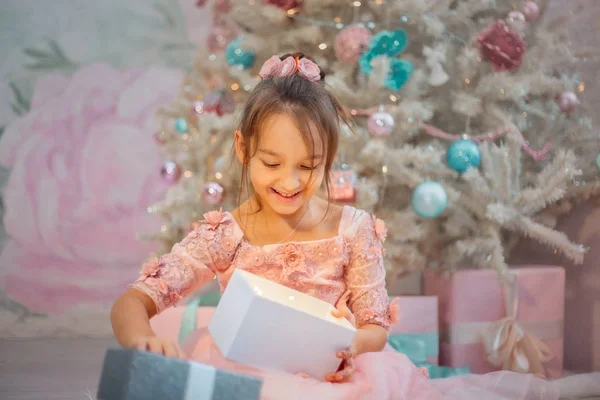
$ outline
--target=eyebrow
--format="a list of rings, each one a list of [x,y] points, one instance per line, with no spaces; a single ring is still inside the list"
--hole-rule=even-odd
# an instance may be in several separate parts
[[[270,155],[276,157],[282,157],[281,155],[271,150],[265,149],[259,149],[258,152],[261,153]],[[318,154],[315,154],[312,158],[313,159],[318,159],[322,158],[322,155]],[[312,157],[307,157],[307,159],[309,159]]]

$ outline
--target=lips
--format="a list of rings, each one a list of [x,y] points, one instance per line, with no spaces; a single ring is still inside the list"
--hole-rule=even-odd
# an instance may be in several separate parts
[[[272,191],[281,198],[283,199],[290,200],[295,199],[297,196],[301,191],[296,192],[292,193],[288,193],[277,191],[276,189],[272,188],[271,189]]]

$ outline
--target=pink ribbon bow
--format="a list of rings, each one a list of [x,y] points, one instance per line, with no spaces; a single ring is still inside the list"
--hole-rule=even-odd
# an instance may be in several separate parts
[[[553,355],[549,347],[541,340],[524,329],[516,320],[518,305],[517,282],[516,274],[510,272],[508,278],[504,285],[507,317],[491,324],[481,332],[483,343],[488,361],[493,365],[505,370],[527,373],[532,373],[540,377],[546,377],[546,372],[543,364],[551,360]]]
[[[286,77],[298,72],[301,76],[310,81],[315,82],[321,80],[320,69],[317,64],[306,58],[298,59],[300,58],[287,57],[282,61],[279,57],[275,55],[265,61],[258,75],[263,79],[269,79],[275,77]]]

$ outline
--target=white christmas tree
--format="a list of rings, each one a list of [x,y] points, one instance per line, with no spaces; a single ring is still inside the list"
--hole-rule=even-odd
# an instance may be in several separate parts
[[[490,267],[502,272],[507,268],[505,260],[517,237],[530,236],[580,262],[586,250],[552,228],[558,212],[566,210],[572,201],[587,200],[600,191],[596,157],[600,151],[600,142],[577,95],[586,87],[570,69],[575,61],[593,58],[588,54],[572,54],[564,32],[566,19],[548,20],[545,0],[518,2],[503,0],[302,0],[216,0],[207,4],[215,11],[215,25],[206,47],[198,50],[196,64],[183,83],[178,100],[158,111],[164,126],[155,136],[168,158],[162,173],[173,185],[165,200],[148,208],[166,218],[161,232],[146,234],[146,238],[163,241],[166,250],[183,237],[206,212],[217,207],[232,209],[239,203],[239,170],[231,158],[233,134],[241,106],[259,80],[258,69],[270,56],[299,51],[311,56],[327,74],[325,81],[353,118],[352,127],[342,126],[341,146],[333,174],[334,200],[368,210],[387,221],[389,236],[385,245],[388,270],[398,273],[435,266],[449,272],[461,266]]]

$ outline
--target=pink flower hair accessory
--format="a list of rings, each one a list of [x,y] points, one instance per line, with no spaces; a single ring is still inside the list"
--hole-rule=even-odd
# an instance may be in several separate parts
[[[321,79],[320,69],[316,63],[306,58],[298,58],[288,57],[282,60],[277,56],[275,55],[266,60],[261,69],[258,75],[263,79],[270,79],[276,77],[287,77],[297,72],[304,78],[315,83]]]

